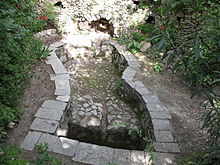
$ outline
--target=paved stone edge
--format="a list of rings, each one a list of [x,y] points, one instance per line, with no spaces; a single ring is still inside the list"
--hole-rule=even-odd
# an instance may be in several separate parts
[[[117,53],[121,56],[123,56],[127,63],[127,67],[126,68],[122,74],[122,80],[123,80],[141,96],[143,101],[145,102],[145,105],[149,112],[152,122],[155,140],[154,144],[154,148],[155,152],[173,155],[174,158],[174,154],[179,153],[180,151],[179,145],[175,142],[171,131],[171,126],[170,122],[171,116],[165,106],[164,107],[157,96],[151,92],[149,90],[141,81],[137,81],[136,82],[135,77],[140,69],[141,66],[137,59],[128,51],[124,45],[120,45],[115,41],[110,41],[110,44],[116,49]],[[116,56],[115,53],[114,56]]]

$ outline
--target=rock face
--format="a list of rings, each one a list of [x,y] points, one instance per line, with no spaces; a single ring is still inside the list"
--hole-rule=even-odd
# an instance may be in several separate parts
[[[132,25],[145,20],[149,14],[148,9],[138,9],[138,4],[131,0],[116,0],[112,1],[106,0],[95,0],[97,1],[89,0],[81,0],[77,1],[73,0],[53,0],[49,2],[54,5],[59,14],[58,23],[59,29],[66,34],[70,33],[77,34],[81,30],[89,30],[90,27],[95,27],[96,30],[108,32],[111,36],[116,35],[120,35],[122,31],[126,32],[126,29]],[[47,1],[43,0],[41,1]]]

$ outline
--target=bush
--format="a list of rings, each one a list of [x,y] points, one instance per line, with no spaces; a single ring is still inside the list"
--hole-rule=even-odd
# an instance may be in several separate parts
[[[18,4],[16,0],[9,0],[5,1],[0,1],[0,46],[1,44],[0,51],[0,111],[0,140],[5,133],[4,129],[8,122],[14,121],[18,118],[19,112],[17,105],[21,94],[27,81],[30,77],[29,70],[32,65],[36,62],[36,60],[44,57],[48,55],[47,49],[43,46],[41,42],[34,38],[33,35],[36,31],[42,30],[46,23],[44,19],[39,17],[34,13],[33,8],[35,4],[32,2],[28,2],[22,1]]]
[[[205,96],[205,102],[206,112],[204,115],[204,128],[206,128],[211,138],[212,145],[209,149],[209,152],[205,152],[199,155],[194,157],[196,162],[190,160],[186,164],[202,164],[206,165],[211,164],[219,164],[220,160],[219,154],[220,124],[220,107],[219,103],[220,95],[220,52],[220,23],[219,19],[220,13],[220,3],[216,0],[197,0],[193,1],[189,0],[160,0],[155,3],[152,8],[159,19],[161,24],[157,28],[160,35],[153,40],[160,40],[155,44],[154,49],[158,54],[163,53],[162,60],[165,60],[168,68],[172,69],[172,71],[185,79],[190,84],[192,91],[192,96],[199,95]]]

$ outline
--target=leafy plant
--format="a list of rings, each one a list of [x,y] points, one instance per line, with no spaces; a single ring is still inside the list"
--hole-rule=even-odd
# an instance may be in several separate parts
[[[37,150],[40,155],[37,159],[35,163],[37,165],[59,165],[63,163],[56,157],[48,154],[48,144],[46,143],[41,143],[43,144],[39,144],[35,145],[35,149]]]
[[[18,158],[21,151],[22,150],[18,147],[14,146],[6,146],[0,145],[0,164],[5,165],[25,165],[29,162],[27,161],[29,160],[21,159]]]
[[[156,72],[161,72],[162,70],[161,64],[157,62],[153,62],[155,63],[152,63],[153,70]]]
[[[34,11],[35,1],[27,1],[8,0],[6,1],[0,1],[0,45],[1,43],[0,52],[0,69],[1,67],[0,76],[0,141],[5,135],[5,128],[7,124],[11,121],[16,121],[19,116],[19,111],[18,104],[19,100],[24,88],[28,81],[31,76],[30,71],[31,66],[39,59],[45,58],[48,54],[47,48],[43,46],[41,42],[34,38],[34,33],[38,31],[43,29],[43,27],[46,23],[44,17],[39,17]]]
[[[48,1],[45,1],[43,5],[42,11],[42,15],[45,15],[47,17],[48,23],[50,26],[55,27],[56,25],[56,18],[58,17],[58,13],[55,8],[54,4]]]

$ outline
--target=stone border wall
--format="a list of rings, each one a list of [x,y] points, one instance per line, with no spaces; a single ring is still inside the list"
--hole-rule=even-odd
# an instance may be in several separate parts
[[[151,164],[150,154],[143,151],[130,150],[118,149],[86,143],[58,136],[57,131],[60,125],[64,121],[65,115],[68,111],[69,107],[71,90],[69,81],[70,77],[65,67],[57,56],[55,52],[58,48],[64,45],[66,41],[60,41],[52,44],[48,49],[52,51],[46,60],[46,64],[50,64],[55,74],[50,75],[52,81],[54,81],[56,88],[54,94],[56,96],[56,100],[46,100],[37,111],[33,122],[30,127],[30,130],[20,146],[26,150],[33,150],[35,145],[36,144],[47,142],[50,151],[72,157],[72,160],[97,165],[103,165],[109,163],[113,163],[117,165],[131,164],[134,165],[142,165]],[[139,63],[124,47],[120,46],[115,42],[110,42],[124,58],[127,62],[128,66],[124,71],[122,77],[123,80],[140,94],[151,116],[156,140],[154,148],[156,152],[154,152],[156,159],[153,163],[158,165],[167,164],[174,164],[174,155],[169,153],[178,153],[179,149],[178,144],[174,143],[169,120],[170,116],[160,102],[158,98],[151,93],[149,91],[140,81],[133,81],[136,74],[140,67]]]

